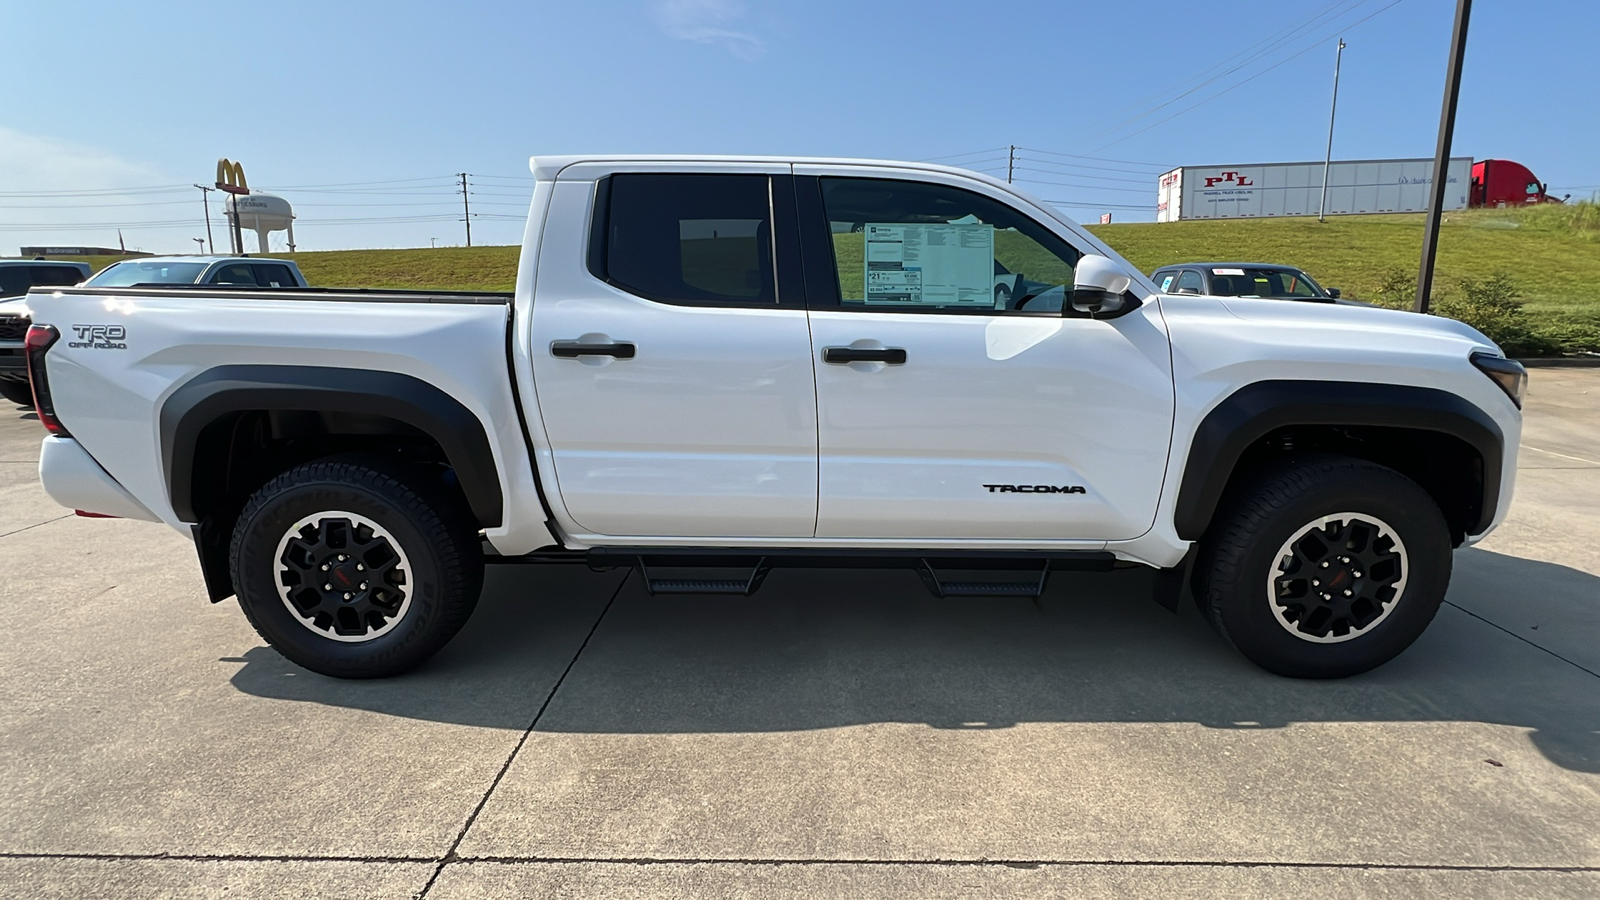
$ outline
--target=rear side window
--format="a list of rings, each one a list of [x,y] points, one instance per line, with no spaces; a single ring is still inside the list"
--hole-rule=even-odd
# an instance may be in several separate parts
[[[774,269],[770,186],[766,175],[622,173],[608,177],[598,186],[595,226],[591,236],[590,269],[599,278],[646,299],[669,303],[755,306],[774,305],[777,300]]]
[[[298,283],[291,273],[287,266],[281,265],[256,264],[255,268],[259,285],[263,287],[281,288],[296,287]]]
[[[25,294],[31,283],[27,267],[15,266],[0,266],[0,297],[8,297]]]
[[[32,281],[33,285],[59,286],[75,285],[86,278],[77,267],[63,266],[31,266],[32,274]]]
[[[250,264],[231,264],[219,268],[211,277],[208,283],[213,284],[242,285],[256,286],[257,280],[254,272]]]

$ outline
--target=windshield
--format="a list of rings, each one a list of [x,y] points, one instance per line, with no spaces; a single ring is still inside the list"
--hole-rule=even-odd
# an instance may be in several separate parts
[[[1304,273],[1293,269],[1219,267],[1212,269],[1212,295],[1254,298],[1316,298],[1325,296],[1324,291]]]
[[[205,263],[181,262],[125,261],[110,266],[87,281],[85,286],[130,286],[140,284],[193,284],[206,267]]]

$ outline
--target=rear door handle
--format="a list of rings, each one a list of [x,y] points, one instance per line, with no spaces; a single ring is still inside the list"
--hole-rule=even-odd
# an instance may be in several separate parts
[[[635,357],[636,347],[632,342],[586,343],[573,340],[551,342],[550,351],[552,355],[561,358],[578,358],[584,356],[609,356],[619,359],[630,359]]]
[[[828,347],[823,350],[823,359],[825,363],[846,364],[857,362],[878,362],[893,365],[904,365],[907,360],[907,352],[901,348],[867,348],[845,347]]]

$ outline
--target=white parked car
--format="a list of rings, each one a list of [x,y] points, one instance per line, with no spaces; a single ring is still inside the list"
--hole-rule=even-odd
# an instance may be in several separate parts
[[[1525,373],[1475,330],[1454,321],[1387,310],[1254,299],[1165,295],[1105,245],[1042,202],[995,179],[936,165],[855,160],[574,156],[535,159],[532,206],[514,294],[84,287],[35,296],[29,360],[48,428],[40,469],[48,493],[72,509],[163,522],[194,536],[211,597],[236,596],[255,628],[290,660],[327,675],[369,678],[408,670],[444,646],[471,614],[488,562],[578,562],[635,568],[653,593],[753,592],[772,566],[908,565],[942,596],[1037,596],[1051,572],[1132,563],[1158,568],[1157,599],[1172,606],[1187,583],[1216,629],[1254,662],[1288,676],[1331,677],[1367,670],[1402,652],[1435,616],[1449,580],[1452,548],[1482,538],[1502,519],[1511,496]],[[1012,277],[999,297],[996,264]]]

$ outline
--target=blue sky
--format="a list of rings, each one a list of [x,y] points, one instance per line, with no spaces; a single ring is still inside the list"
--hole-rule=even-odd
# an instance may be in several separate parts
[[[0,31],[7,46],[0,137],[0,253],[13,254],[21,243],[114,244],[119,223],[130,248],[191,253],[204,228],[199,190],[183,185],[212,182],[218,156],[242,160],[252,187],[282,194],[295,205],[298,249],[447,245],[464,240],[452,173],[472,172],[474,243],[516,243],[529,189],[526,158],[537,153],[618,152],[794,154],[926,159],[945,156],[1003,176],[1006,145],[1019,145],[1018,181],[1084,222],[1110,210],[1118,221],[1153,219],[1156,173],[1180,165],[1321,159],[1324,148],[1335,38],[1347,39],[1334,158],[1427,157],[1433,152],[1454,0],[1125,0],[1114,2],[656,0],[391,2],[97,3],[0,1]],[[1590,0],[1479,0],[1475,6],[1454,153],[1522,161],[1554,189],[1587,198],[1600,189],[1600,117],[1594,113],[1600,70],[1585,51],[1600,31],[1600,4]]]

